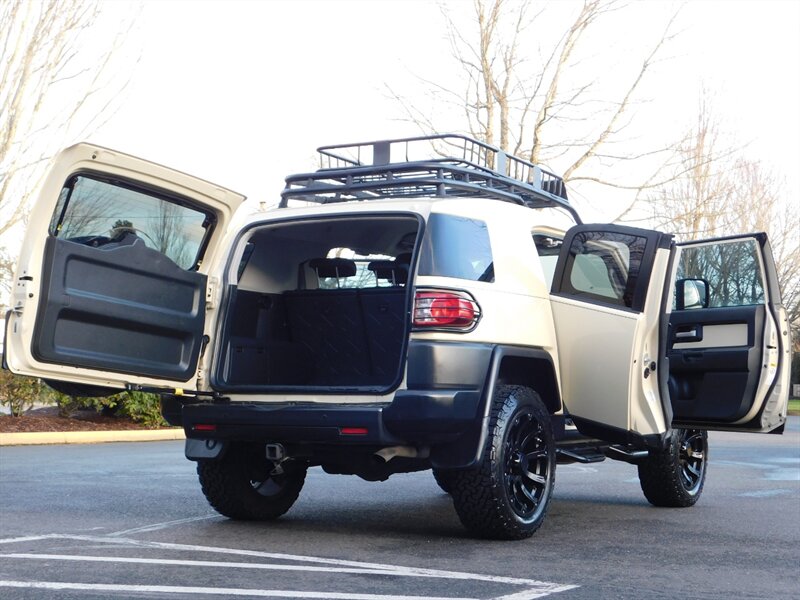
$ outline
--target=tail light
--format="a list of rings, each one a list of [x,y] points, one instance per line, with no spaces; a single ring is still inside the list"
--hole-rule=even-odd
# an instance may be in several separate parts
[[[415,295],[413,322],[414,327],[421,329],[438,329],[471,330],[477,323],[480,317],[480,308],[474,299],[465,292],[461,292],[441,290],[418,290]]]
[[[217,430],[217,426],[214,424],[196,424],[192,426],[192,431],[205,432],[214,432]]]

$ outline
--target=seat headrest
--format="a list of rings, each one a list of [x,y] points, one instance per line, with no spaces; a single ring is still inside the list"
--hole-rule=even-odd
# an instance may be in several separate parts
[[[396,261],[379,260],[368,263],[367,269],[375,273],[376,278],[391,281],[394,285],[405,284],[408,278],[408,264],[399,263]]]
[[[319,278],[328,277],[342,278],[355,276],[357,270],[355,262],[353,260],[341,258],[317,258],[309,261],[309,266],[316,271]]]

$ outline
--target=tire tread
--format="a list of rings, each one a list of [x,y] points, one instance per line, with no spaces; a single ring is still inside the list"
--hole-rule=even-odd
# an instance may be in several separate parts
[[[518,540],[529,537],[539,529],[546,515],[554,482],[550,486],[551,493],[544,499],[545,507],[539,518],[534,523],[523,523],[513,517],[502,492],[503,482],[498,480],[493,466],[500,459],[503,448],[503,432],[508,427],[518,405],[517,397],[528,397],[527,405],[533,406],[541,418],[546,418],[548,423],[550,417],[539,397],[532,389],[523,386],[506,385],[498,387],[491,409],[489,426],[490,436],[485,447],[479,469],[452,471],[449,482],[450,490],[458,516],[465,527],[478,536],[491,539]],[[551,479],[554,478],[555,463],[553,459],[550,469]],[[552,443],[552,433],[548,427],[550,437]]]
[[[211,506],[219,513],[234,520],[273,520],[287,512],[297,499],[303,486],[306,474],[306,467],[299,468],[287,475],[285,487],[273,497],[260,496],[250,485],[246,467],[246,463],[248,452],[240,446],[232,445],[222,459],[198,461],[197,470],[203,493]]]
[[[647,458],[638,465],[638,472],[641,488],[647,500],[656,507],[689,507],[694,505],[700,497],[704,486],[706,470],[703,471],[702,480],[696,493],[690,494],[683,485],[677,456],[680,444],[680,430],[672,430],[669,447],[660,451],[650,451]]]

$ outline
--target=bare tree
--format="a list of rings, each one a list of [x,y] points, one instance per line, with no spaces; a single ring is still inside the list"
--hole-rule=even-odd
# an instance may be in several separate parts
[[[648,225],[673,233],[680,240],[716,237],[759,231],[768,233],[778,272],[778,278],[791,323],[800,329],[800,207],[786,196],[781,181],[766,169],[762,163],[746,156],[746,148],[735,146],[725,139],[708,103],[703,98],[699,104],[697,121],[679,148],[678,157],[670,173],[665,173],[666,183],[645,194],[626,216],[627,220],[645,221]],[[752,281],[725,281],[727,288],[721,294],[743,298],[756,296]],[[748,271],[712,262],[724,258],[698,254],[698,260],[706,260],[709,264],[691,267],[698,275],[705,269],[720,273]],[[752,261],[751,257],[726,254],[725,259],[743,264]]]
[[[538,164],[556,161],[566,182],[582,181],[634,190],[658,183],[645,176],[641,181],[621,186],[602,176],[601,164],[611,161],[617,163],[656,158],[657,170],[675,148],[673,143],[655,144],[645,149],[611,152],[614,145],[624,142],[624,133],[632,116],[642,82],[674,35],[672,31],[675,15],[664,24],[661,34],[644,50],[636,66],[627,76],[627,81],[608,98],[596,88],[603,77],[583,64],[595,49],[591,37],[597,34],[599,24],[624,7],[615,1],[585,0],[552,46],[544,48],[538,57],[523,50],[523,42],[549,29],[542,21],[546,8],[535,13],[530,2],[513,2],[506,0],[473,0],[473,29],[467,32],[455,22],[454,11],[443,8],[452,55],[461,72],[461,84],[454,87],[435,81],[425,81],[432,94],[463,112],[471,136]],[[408,118],[425,133],[438,132],[438,126],[423,108],[400,94],[390,90],[393,97],[403,106]]]
[[[11,293],[13,273],[15,266],[15,262],[8,254],[4,248],[0,247],[0,310],[2,310],[2,315],[5,315],[5,307],[2,300],[4,298],[8,298]]]
[[[119,80],[113,66],[135,15],[131,14],[125,22],[103,23],[101,28],[97,27],[104,5],[98,0],[39,0],[34,2],[23,0],[7,0],[0,4],[0,153],[0,236],[24,220],[32,193],[36,190],[55,151],[98,128],[114,111],[114,103],[128,82]],[[82,52],[85,44],[97,43],[98,38],[102,47],[90,47],[90,52]]]
[[[160,202],[158,209],[158,217],[155,221],[155,226],[152,230],[150,236],[155,244],[155,249],[170,257],[173,261],[182,266],[190,265],[192,257],[189,251],[187,234],[183,230],[183,224],[184,210],[178,205],[167,202]]]

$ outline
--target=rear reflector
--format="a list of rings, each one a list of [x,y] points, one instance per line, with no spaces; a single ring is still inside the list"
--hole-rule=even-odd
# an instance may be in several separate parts
[[[340,428],[340,435],[368,435],[368,429],[363,427],[344,427]]]
[[[191,428],[195,431],[216,431],[217,427],[216,425],[212,424],[196,424]]]
[[[416,292],[414,310],[413,323],[415,327],[424,328],[442,328],[467,330],[473,328],[480,316],[480,310],[474,299],[465,292],[459,292],[439,290],[421,290]]]

